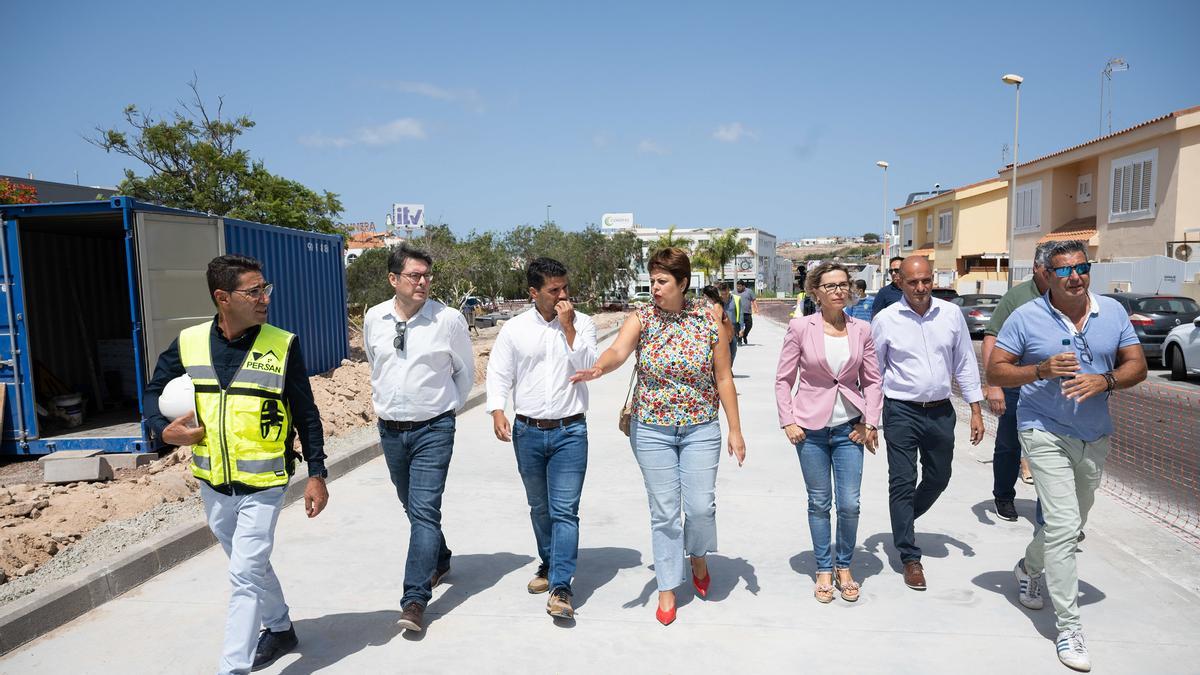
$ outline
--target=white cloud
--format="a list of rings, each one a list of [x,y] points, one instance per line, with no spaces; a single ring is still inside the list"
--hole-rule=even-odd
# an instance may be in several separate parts
[[[715,140],[728,143],[735,143],[745,138],[753,140],[757,138],[756,134],[743,126],[741,122],[734,122],[719,126],[712,136]]]
[[[426,138],[424,127],[419,120],[411,118],[400,118],[384,124],[360,128],[348,136],[329,136],[319,133],[304,136],[299,139],[300,143],[307,146],[320,148],[327,147],[342,148],[355,145],[380,146],[395,144],[407,140],[422,140]]]
[[[668,150],[655,141],[650,139],[645,139],[640,141],[637,147],[637,152],[641,154],[649,154],[664,155],[668,154]]]
[[[385,88],[404,93],[418,95],[437,100],[460,103],[472,108],[479,113],[484,109],[482,97],[476,90],[467,88],[463,89],[451,89],[425,82],[403,81],[385,83]]]

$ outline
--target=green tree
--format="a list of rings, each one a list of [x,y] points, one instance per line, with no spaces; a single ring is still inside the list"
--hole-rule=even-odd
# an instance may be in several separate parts
[[[713,237],[706,242],[705,250],[715,263],[719,275],[723,274],[726,265],[734,261],[738,256],[751,251],[741,237],[738,228],[731,228],[726,230],[720,235]],[[735,268],[735,279],[738,274]]]
[[[666,248],[680,248],[686,251],[690,251],[691,247],[691,240],[681,237],[676,237],[674,234],[676,226],[672,224],[666,233],[650,244],[648,248],[648,255],[652,256],[656,251]]]
[[[863,234],[863,239],[865,243],[878,243],[880,240],[880,234],[873,232],[868,232]]]
[[[197,82],[188,83],[194,97],[164,118],[156,118],[132,105],[125,107],[123,114],[128,130],[96,127],[96,135],[86,140],[107,152],[114,152],[136,159],[149,169],[149,175],[141,176],[127,168],[118,189],[123,194],[166,206],[246,219],[298,229],[346,235],[345,231],[336,221],[343,209],[338,196],[327,191],[319,194],[301,184],[269,173],[261,161],[252,161],[247,150],[235,147],[239,136],[256,125],[248,116],[226,117],[223,113],[223,99],[218,97],[215,111],[210,111],[199,94]]]
[[[388,269],[387,264],[390,250],[385,247],[364,250],[348,267],[346,271],[348,302],[354,309],[351,313],[359,316],[367,308],[393,297],[394,292],[388,281]]]

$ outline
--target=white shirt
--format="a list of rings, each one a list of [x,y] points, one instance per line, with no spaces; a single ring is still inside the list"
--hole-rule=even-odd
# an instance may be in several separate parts
[[[885,397],[909,402],[934,402],[948,399],[951,394],[951,377],[957,382],[962,398],[970,404],[983,400],[978,365],[966,322],[959,307],[941,299],[931,297],[931,305],[924,315],[919,314],[909,305],[906,296],[879,312],[872,322],[872,329]]]
[[[1075,327],[1074,321],[1052,303],[1048,303],[1051,309],[1054,313],[1066,326],[1073,336],[1078,334],[1082,331]],[[1089,308],[1088,313],[1084,315],[1083,325],[1083,329],[1086,329],[1087,323],[1091,316],[1097,316],[1100,312],[1097,296],[1089,291]]]
[[[536,419],[560,419],[587,411],[588,391],[586,383],[572,384],[567,379],[579,370],[591,368],[597,360],[597,332],[593,319],[576,310],[574,324],[576,333],[573,347],[568,345],[565,334],[557,316],[548,323],[534,307],[505,323],[501,329],[489,357],[486,380],[487,412],[504,409],[511,395],[515,412]]]
[[[824,334],[824,343],[826,359],[832,373],[839,374],[850,358],[849,335],[837,337]],[[861,415],[860,411],[839,392],[837,396],[828,422],[825,427],[831,427],[843,424]]]
[[[465,318],[461,313],[428,298],[416,315],[407,321],[405,350],[395,349],[396,325],[399,321],[393,298],[369,308],[364,321],[364,345],[368,362],[371,367],[372,401],[377,416],[381,419],[395,421],[424,421],[448,411],[460,409],[465,403],[474,382],[474,358]]]

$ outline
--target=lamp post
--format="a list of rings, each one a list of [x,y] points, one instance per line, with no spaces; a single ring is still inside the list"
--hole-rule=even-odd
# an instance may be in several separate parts
[[[545,223],[546,227],[549,227],[550,223],[550,211],[551,205],[546,205],[546,219]]]
[[[889,265],[888,259],[890,246],[889,223],[887,204],[887,170],[890,164],[886,161],[881,160],[876,162],[876,166],[880,167],[883,171],[883,221],[881,263],[880,267],[881,273],[881,277],[880,288],[886,285]]]
[[[1012,173],[1010,187],[1009,209],[1010,213],[1007,236],[1007,249],[1008,263],[1007,288],[1011,289],[1013,285],[1014,237],[1017,216],[1016,199],[1018,160],[1019,116],[1020,88],[1024,78],[1016,74],[1005,74],[1001,80],[1006,84],[1016,86]]]

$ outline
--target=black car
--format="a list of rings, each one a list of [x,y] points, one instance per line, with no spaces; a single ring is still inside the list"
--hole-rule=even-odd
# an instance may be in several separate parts
[[[1126,310],[1148,360],[1158,361],[1161,357],[1162,345],[1167,334],[1177,326],[1191,322],[1200,315],[1200,306],[1191,297],[1130,293],[1103,294],[1118,301]]]
[[[933,297],[953,302],[955,298],[959,297],[957,291],[951,288],[933,288],[931,292]]]

